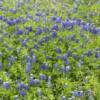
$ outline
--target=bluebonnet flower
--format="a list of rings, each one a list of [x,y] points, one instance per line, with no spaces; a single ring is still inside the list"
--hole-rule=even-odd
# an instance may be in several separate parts
[[[97,34],[99,34],[100,36],[100,28],[96,28]]]
[[[42,29],[39,27],[38,26],[36,33],[35,34],[36,36],[41,34],[42,33]]]
[[[83,91],[81,90],[82,91],[78,91],[78,96],[81,97],[83,96]]]
[[[83,23],[84,22],[80,19],[77,19],[75,24],[78,25],[82,25]]]
[[[40,84],[40,80],[38,79],[34,79],[33,82],[33,84],[38,85],[36,84]]]
[[[31,57],[27,55],[26,58],[28,63],[29,62],[30,64],[31,61]]]
[[[3,2],[3,0],[0,0],[0,6]]]
[[[100,29],[99,28],[95,28],[95,27],[91,29],[91,32],[94,34],[98,34],[99,33],[100,35]]]
[[[85,23],[83,23],[82,28],[84,30],[88,31],[90,27],[89,28],[89,24]]]
[[[68,59],[64,62],[68,65],[70,64],[70,63]]]
[[[70,66],[66,66],[66,72],[67,72],[71,71],[71,67]]]
[[[68,50],[67,55],[68,56],[72,56],[72,51]]]
[[[27,1],[29,4],[31,0],[27,0]]]
[[[50,69],[49,68],[49,65],[46,63],[44,63],[41,67],[41,69],[46,70]]]
[[[87,53],[87,56],[91,56],[92,55],[92,51],[90,49]]]
[[[16,19],[13,19],[13,22],[16,26],[17,22],[16,24]]]
[[[24,97],[25,96],[27,95],[26,91],[22,90],[20,91],[20,95]]]
[[[10,26],[15,24],[14,23],[13,20],[7,20],[7,24]]]
[[[14,26],[16,23],[16,19],[13,19],[12,22]]]
[[[22,35],[23,34],[23,30],[21,29],[19,29],[18,32],[18,34]]]
[[[16,59],[13,55],[8,58],[8,59],[12,65],[16,60]]]
[[[78,12],[77,11],[77,7],[74,7],[73,10],[74,13]]]
[[[48,36],[45,36],[44,39],[46,43],[48,42],[49,38]]]
[[[22,21],[18,18],[16,19],[15,20],[16,25],[17,24],[21,22]]]
[[[34,48],[38,50],[38,48],[39,48],[37,44],[36,45],[35,43]]]
[[[2,62],[0,62],[0,70],[2,70],[3,66]]]
[[[43,14],[41,14],[38,12],[37,11],[36,16],[41,16]],[[39,12],[39,9],[37,9],[38,10]]]
[[[45,33],[48,33],[49,31],[48,27],[44,27],[44,29],[43,29]]]
[[[26,84],[24,84],[24,88],[25,90],[29,90],[29,86]]]
[[[38,16],[36,16],[35,19],[36,22],[39,22],[40,21],[40,17]]]
[[[65,29],[66,27],[66,22],[62,22],[62,28]]]
[[[11,13],[16,14],[16,9],[10,9]]]
[[[73,29],[74,23],[73,21],[70,21],[68,29],[71,31]]]
[[[74,96],[81,97],[83,96],[83,91],[79,91],[75,90],[74,92]]]
[[[31,76],[29,82],[30,85],[33,85],[33,80],[36,78],[33,76]]]
[[[46,60],[49,60],[51,57],[48,55],[46,55]]]
[[[43,16],[43,19],[45,23],[48,22],[48,18],[45,16]]]
[[[22,18],[21,21],[23,24],[27,22],[28,20],[29,19]]]
[[[23,89],[24,87],[24,83],[22,82],[20,83],[18,83],[18,87],[19,89]]]
[[[18,86],[19,90],[26,89],[24,90],[29,90],[29,86],[28,85],[23,83],[23,82],[19,83],[18,82]]]
[[[62,56],[58,55],[56,57],[57,60],[61,59],[61,57]]]
[[[10,87],[10,82],[4,82],[4,88],[9,89]]]
[[[74,22],[68,21],[62,23],[63,28],[68,28],[70,30],[73,28]]]
[[[97,48],[94,50],[99,51],[100,49],[100,48]]]
[[[43,44],[43,40],[41,38],[38,43],[41,45]]]
[[[31,19],[33,18],[31,14],[29,13],[28,12],[27,16],[30,20]]]
[[[76,39],[76,43],[79,43],[81,41],[78,39]]]
[[[37,59],[36,55],[33,55],[32,58],[32,63],[34,63],[38,60]]]
[[[54,65],[54,68],[58,68],[58,64],[56,62]]]
[[[3,20],[4,18],[5,17],[0,15],[0,20]]]
[[[43,10],[41,13],[40,11],[40,15],[42,18],[45,17],[45,14]]]
[[[51,16],[51,18],[54,22],[56,20],[56,16]]]
[[[56,38],[57,36],[57,32],[55,31],[53,32],[52,33],[52,38]]]
[[[0,84],[4,83],[3,82],[2,78],[0,78]]]
[[[57,23],[61,23],[62,19],[61,17],[57,17],[55,21]]]
[[[56,52],[59,53],[61,53],[61,49],[60,48],[56,48]]]
[[[67,67],[63,66],[61,69],[64,73],[68,73],[71,69],[71,67],[69,66],[65,66]]]
[[[98,58],[100,57],[100,53],[99,52],[95,52],[95,57]]]
[[[77,54],[73,54],[73,57],[76,61],[78,59],[78,55]]]
[[[39,85],[40,84],[40,80],[39,79],[35,79],[35,77],[33,76],[31,76],[29,82],[30,85]]]
[[[30,32],[32,32],[32,26],[28,26],[28,27],[25,28]]]
[[[30,72],[32,68],[32,64],[29,62],[28,61],[26,68],[26,73],[29,73]]]
[[[20,9],[18,8],[22,5],[20,3],[16,3],[16,9]]]
[[[35,56],[34,52],[32,48],[30,48],[30,54],[33,56]]]
[[[27,41],[25,40],[23,41],[22,42],[22,46],[26,46]]]
[[[58,25],[54,24],[56,25],[52,26],[52,30],[58,31]]]
[[[67,55],[65,53],[62,57],[63,60],[67,60]]]
[[[47,78],[45,74],[41,74],[40,77],[41,80],[46,80]]]
[[[62,100],[66,100],[66,97],[64,96],[62,96]]]
[[[76,34],[74,34],[71,36],[71,40],[74,40],[76,36]]]
[[[20,30],[19,29],[19,26],[17,24],[16,26],[16,31]]]

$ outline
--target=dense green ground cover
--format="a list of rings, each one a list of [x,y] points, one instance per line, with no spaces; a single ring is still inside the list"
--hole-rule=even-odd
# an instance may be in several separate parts
[[[100,41],[100,4],[99,0],[62,0],[64,1],[58,0],[0,0],[0,100],[100,100]]]

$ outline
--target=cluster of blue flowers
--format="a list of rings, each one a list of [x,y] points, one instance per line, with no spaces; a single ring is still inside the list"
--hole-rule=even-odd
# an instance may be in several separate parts
[[[95,72],[100,70],[100,49],[99,44],[100,40],[100,28],[93,23],[92,16],[88,19],[83,17],[80,13],[83,13],[79,9],[84,6],[92,8],[91,6],[87,5],[86,1],[77,0],[73,1],[67,0],[67,2],[63,1],[61,2],[57,0],[41,0],[43,1],[35,0],[14,0],[16,1],[11,0],[7,1],[8,0],[0,0],[0,91],[0,100],[24,100],[22,99],[29,100],[78,100],[76,99],[85,100],[95,100],[96,95],[95,94],[95,90],[94,78],[96,77]],[[86,12],[87,10],[84,9],[86,18],[87,16]],[[81,17],[76,16],[76,14],[80,14]],[[99,3],[95,2],[94,5]],[[97,14],[99,12],[94,12]],[[90,3],[88,0],[88,4]]]

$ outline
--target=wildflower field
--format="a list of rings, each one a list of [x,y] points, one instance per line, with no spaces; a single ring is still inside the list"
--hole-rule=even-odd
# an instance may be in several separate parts
[[[100,100],[100,0],[0,0],[0,100]]]

